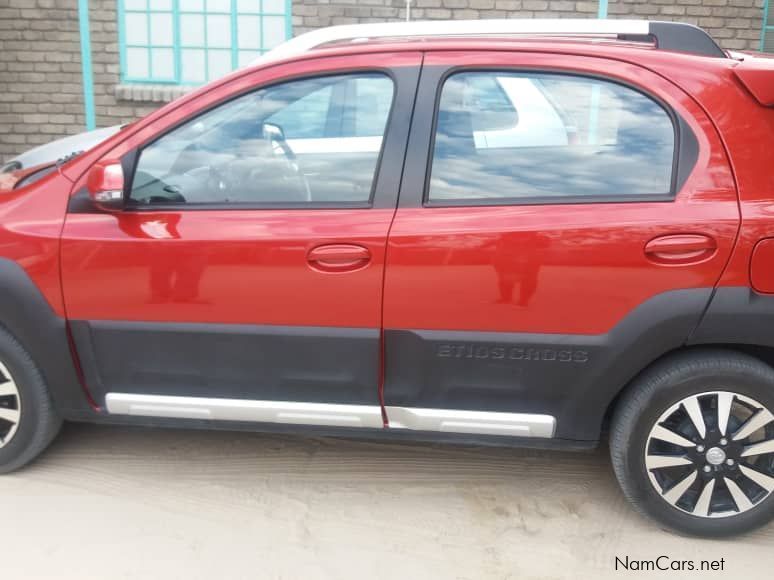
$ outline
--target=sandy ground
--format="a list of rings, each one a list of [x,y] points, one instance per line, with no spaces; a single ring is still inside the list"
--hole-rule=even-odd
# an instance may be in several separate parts
[[[711,541],[683,538],[664,532],[632,511],[618,490],[605,451],[583,454],[384,443],[255,434],[119,428],[68,425],[50,450],[31,467],[0,479],[0,567],[3,579],[54,578],[272,579],[360,578],[447,579],[674,577],[721,577],[721,572],[668,573],[615,571],[615,558],[652,559],[662,555],[678,560],[724,559],[725,573],[740,579],[770,578],[774,560],[774,526],[734,541]]]

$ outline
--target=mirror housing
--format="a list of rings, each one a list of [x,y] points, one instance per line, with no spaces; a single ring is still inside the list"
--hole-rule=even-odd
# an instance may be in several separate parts
[[[124,206],[124,182],[123,169],[120,161],[116,160],[98,162],[90,169],[87,180],[87,187],[90,199],[98,207],[106,211],[120,211]]]

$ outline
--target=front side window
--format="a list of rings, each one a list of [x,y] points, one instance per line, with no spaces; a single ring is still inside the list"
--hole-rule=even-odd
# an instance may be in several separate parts
[[[290,37],[290,2],[283,0],[118,0],[122,80],[129,83],[138,82],[185,84],[201,84],[224,75],[237,68],[246,65],[262,54]]]
[[[136,205],[213,203],[220,204],[241,203],[290,205],[321,204],[358,205],[369,203],[394,92],[392,79],[380,73],[364,73],[293,81],[273,86],[239,97],[185,123],[141,150],[131,186],[130,202]],[[371,97],[366,107],[363,102],[366,96]]]
[[[427,198],[429,202],[512,200],[516,202],[542,198],[669,195],[671,190],[675,144],[675,130],[671,116],[654,100],[635,90],[612,82],[592,78],[559,74],[491,72],[471,72],[452,75],[444,84],[440,100]]]

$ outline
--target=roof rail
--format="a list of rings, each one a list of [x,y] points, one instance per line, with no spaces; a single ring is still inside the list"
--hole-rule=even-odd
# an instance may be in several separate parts
[[[494,19],[486,20],[418,21],[360,24],[335,26],[316,30],[297,36],[278,46],[255,61],[258,64],[298,55],[323,45],[338,42],[363,42],[373,39],[421,37],[443,37],[510,36],[611,37],[628,41],[645,41],[654,43],[659,49],[691,53],[713,57],[726,58],[726,54],[705,30],[689,24],[640,20],[588,19]]]

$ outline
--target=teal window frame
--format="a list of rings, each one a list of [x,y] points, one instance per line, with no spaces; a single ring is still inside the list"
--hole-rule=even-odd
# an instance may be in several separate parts
[[[764,7],[763,24],[761,33],[760,52],[766,52],[766,42],[767,34],[774,34],[774,12],[770,5],[770,0],[765,0]]]
[[[146,0],[146,9],[126,9],[125,0],[118,0],[118,23],[120,74],[120,82],[128,84],[181,85],[196,86],[210,81],[209,68],[209,51],[214,50],[221,52],[231,51],[231,70],[238,69],[240,48],[238,38],[239,16],[247,16],[258,17],[261,34],[260,47],[241,50],[263,54],[271,49],[264,44],[263,21],[265,17],[276,17],[283,16],[285,20],[285,41],[292,36],[292,0],[285,0],[284,14],[273,12],[265,12],[263,8],[264,0],[260,0],[258,12],[246,12],[238,10],[238,0],[230,0],[230,8],[228,12],[207,10],[208,0],[203,0],[203,11],[186,11],[180,9],[180,0],[171,0],[171,8],[165,9],[153,8],[154,0]],[[214,48],[207,45],[207,31],[205,22],[203,45],[181,45],[180,23],[182,15],[212,15],[229,16],[231,28],[231,48]],[[191,82],[182,80],[182,49],[199,50],[204,51],[204,82]],[[172,44],[163,46],[151,44],[151,14],[172,14],[173,33]],[[148,44],[127,44],[126,25],[126,14],[145,14],[147,18]],[[172,49],[174,57],[174,76],[166,78],[153,76],[153,62],[152,53],[154,49]],[[148,77],[132,77],[127,72],[127,50],[133,48],[148,49]]]

